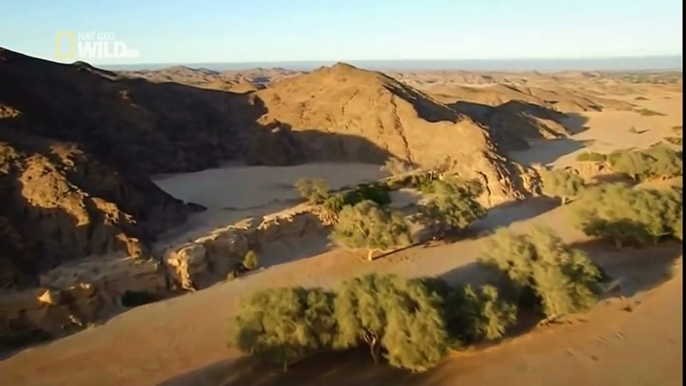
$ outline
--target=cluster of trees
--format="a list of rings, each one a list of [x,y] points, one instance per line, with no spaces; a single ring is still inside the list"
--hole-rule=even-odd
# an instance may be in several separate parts
[[[564,169],[551,170],[547,168],[540,168],[539,173],[543,185],[542,189],[544,194],[549,196],[558,197],[562,200],[563,205],[567,204],[569,200],[577,196],[585,187],[585,181],[579,176]]]
[[[476,199],[483,192],[483,188],[479,182],[471,180],[463,182],[459,181],[441,180],[434,180],[424,189],[424,193],[427,194],[429,199],[427,203],[420,205],[419,210],[424,216],[425,221],[429,224],[437,226],[439,233],[444,236],[447,232],[452,232],[461,231],[465,229],[473,222],[486,216],[486,210]]]
[[[420,372],[437,364],[453,349],[458,349],[480,341],[500,339],[517,320],[518,307],[534,307],[545,318],[587,309],[594,304],[601,277],[599,269],[582,252],[569,248],[554,233],[538,227],[528,234],[516,234],[500,231],[485,250],[479,262],[495,272],[493,284],[477,286],[457,284],[453,286],[440,278],[423,278],[407,279],[394,275],[369,274],[346,281],[333,291],[316,288],[306,289],[301,287],[270,289],[255,293],[242,302],[231,336],[231,345],[245,352],[272,360],[284,367],[311,354],[325,350],[338,350],[367,345],[373,360],[379,362],[383,356],[393,366]]]
[[[676,151],[661,143],[658,143],[646,149],[640,150],[620,150],[606,155],[592,152],[580,154],[576,159],[582,161],[607,162],[613,171],[624,175],[638,182],[656,178],[669,178],[681,176],[683,169],[681,152]]]
[[[369,260],[372,260],[374,252],[387,250],[406,246],[412,243],[410,228],[404,216],[401,212],[384,206],[377,201],[366,199],[352,205],[343,205],[338,215],[338,220],[334,227],[331,238],[337,245],[347,248],[363,248],[367,250]],[[423,222],[427,225],[434,227],[441,235],[466,229],[472,222],[485,216],[486,211],[476,200],[476,195],[481,193],[481,188],[473,183],[464,184],[454,181],[433,180],[431,184],[431,191],[428,202],[420,206],[419,210],[423,217]],[[366,197],[374,197],[371,190]]]
[[[306,289],[301,287],[271,289],[255,293],[242,303],[231,336],[231,345],[245,352],[271,360],[287,369],[288,365],[313,353],[325,350],[341,350],[367,345],[371,358],[378,363],[384,356],[391,366],[417,371],[423,371],[435,365],[445,357],[450,349],[458,348],[477,341],[499,339],[516,320],[516,306],[501,300],[495,287],[452,286],[438,278],[407,279],[394,275],[369,274],[346,281],[332,292],[317,288]]]
[[[625,184],[617,183],[592,188],[585,191],[579,198],[579,203],[573,211],[578,225],[587,235],[611,239],[620,247],[628,245],[639,246],[660,241],[666,238],[676,238],[682,241],[683,205],[683,193],[681,188],[674,187],[666,190],[658,190],[635,187],[631,187]]]
[[[548,228],[534,227],[527,233],[515,233],[505,229],[498,230],[480,258],[479,262],[496,273],[498,285],[503,291],[513,297],[513,302],[521,307],[532,307],[550,320],[565,314],[587,310],[595,304],[600,288],[599,284],[604,277],[599,267],[584,253],[565,244],[561,238]]]

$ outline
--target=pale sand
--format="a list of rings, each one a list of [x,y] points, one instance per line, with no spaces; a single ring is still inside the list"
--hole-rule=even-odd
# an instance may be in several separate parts
[[[348,277],[368,272],[394,272],[409,276],[448,274],[449,278],[474,279],[480,271],[474,263],[485,238],[427,248],[414,248],[372,263],[366,263],[359,254],[334,250],[317,256],[279,264],[242,279],[169,300],[137,308],[116,317],[105,324],[38,348],[26,350],[0,363],[0,371],[11,385],[152,385],[222,360],[224,372],[231,369],[229,358],[238,358],[240,354],[225,347],[226,331],[239,297],[247,292],[266,287],[296,285],[329,287]],[[609,379],[614,384],[628,373],[642,371],[641,376],[654,380],[663,375],[675,382],[679,377],[681,330],[681,281],[675,284],[658,288],[654,294],[640,292],[631,299],[643,302],[631,314],[621,311],[618,305],[597,310],[602,315],[583,327],[574,339],[568,334],[532,334],[501,346],[498,362],[476,354],[471,360],[477,362],[466,371],[460,358],[424,375],[429,378],[448,372],[450,378],[438,385],[449,385],[461,377],[474,380],[476,385],[489,385],[491,379],[530,380],[566,379],[560,369],[573,376],[618,377]],[[661,268],[680,253],[677,245],[667,245],[655,250],[640,251],[637,259],[626,259],[626,252],[606,252],[610,274],[627,282],[627,288],[642,289],[648,283],[656,282],[657,273],[646,269],[646,264]],[[583,241],[583,235],[567,226],[565,208],[558,208],[529,220],[512,224],[514,228],[523,229],[531,222],[553,226],[567,241]],[[529,216],[550,208],[547,203],[532,202],[493,211],[481,226],[505,225],[528,212]],[[599,364],[590,363],[589,354],[618,366],[625,357],[627,365],[596,374]],[[193,374],[193,380],[181,378],[183,385],[213,385],[202,381],[204,372]],[[617,331],[627,337],[609,344],[600,344],[597,338],[609,339]],[[336,383],[325,382],[312,384],[356,384],[352,373],[349,378],[339,376]],[[653,305],[653,299],[670,299],[673,303],[663,308],[659,302]],[[652,320],[656,327],[643,329],[637,327]],[[672,370],[669,374],[656,371],[665,367]],[[641,367],[630,362],[641,359]],[[670,339],[680,344],[665,344]],[[240,384],[250,384],[248,379],[243,379]],[[642,255],[652,255],[649,262]],[[568,349],[577,355],[566,355]],[[271,374],[268,367],[262,374]]]
[[[681,268],[675,270],[676,278],[663,285],[672,261],[680,254],[680,245],[665,245],[639,251],[616,251],[587,244],[583,235],[569,225],[564,208],[553,209],[547,200],[532,200],[524,204],[498,208],[476,226],[487,229],[505,225],[524,230],[529,223],[549,224],[569,242],[579,242],[622,283],[622,289],[634,307],[633,312],[622,311],[625,302],[603,301],[588,315],[572,316],[573,325],[545,327],[485,350],[475,350],[459,355],[427,373],[414,375],[385,367],[372,367],[365,355],[348,355],[343,361],[326,355],[304,362],[285,375],[262,365],[252,370],[236,351],[226,348],[226,332],[239,298],[251,291],[265,287],[295,285],[331,287],[345,278],[368,272],[394,272],[408,276],[444,275],[450,278],[477,281],[481,272],[474,262],[486,239],[466,240],[452,244],[410,249],[368,264],[359,254],[329,248],[319,238],[308,241],[309,252],[300,245],[282,245],[264,256],[270,267],[247,277],[192,294],[137,308],[118,316],[103,325],[39,347],[28,349],[0,362],[3,385],[155,385],[167,381],[179,385],[435,385],[549,384],[570,386],[580,384],[674,385],[682,383],[682,289]],[[156,182],[178,197],[212,207],[195,225],[210,226],[259,211],[272,210],[297,197],[290,186],[301,176],[327,178],[334,188],[378,177],[378,166],[305,165],[291,168],[231,168],[164,178]],[[595,139],[597,149],[647,145],[670,133],[669,127],[681,124],[681,95],[670,94],[672,99],[656,98],[645,102],[647,107],[670,115],[666,117],[643,117],[632,112],[588,114],[590,129],[575,136],[574,140]],[[549,158],[551,163],[564,164],[569,157],[554,140],[518,157]],[[643,134],[628,134],[630,126],[651,129]],[[235,211],[219,209],[227,207],[243,208]]]
[[[526,164],[540,163],[562,167],[572,165],[580,153],[588,151],[607,153],[620,149],[631,148],[644,148],[661,141],[668,136],[675,136],[672,127],[683,124],[682,93],[668,93],[664,92],[646,101],[635,100],[633,95],[625,98],[632,103],[636,104],[641,108],[647,108],[665,114],[665,116],[642,116],[638,112],[628,111],[614,111],[592,112],[579,114],[585,121],[582,125],[589,128],[569,138],[550,141],[542,141],[534,143],[531,149],[510,154],[516,161]],[[639,134],[629,132],[633,126]],[[668,95],[671,99],[663,99],[663,95]]]
[[[202,171],[161,177],[154,180],[156,184],[176,198],[202,205],[212,209],[230,208],[237,209],[246,209],[258,207],[272,203],[292,201],[301,198],[293,185],[301,178],[322,179],[326,180],[332,190],[380,179],[388,175],[380,170],[380,165],[353,163],[342,164],[328,163],[317,163],[292,166],[277,167],[257,166],[230,166]]]

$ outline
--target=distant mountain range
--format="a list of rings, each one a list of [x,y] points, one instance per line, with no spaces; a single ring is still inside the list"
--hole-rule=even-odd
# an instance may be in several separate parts
[[[682,70],[683,55],[667,56],[595,58],[523,59],[471,59],[449,60],[345,60],[351,65],[370,70],[449,70],[492,71],[564,71],[569,70],[592,71],[617,71]],[[238,70],[260,68],[277,68],[293,70],[308,71],[324,66],[331,66],[337,62],[333,61],[285,61],[281,62],[201,63],[148,63],[125,65],[98,65],[98,67],[111,70],[152,70],[181,65],[217,71]]]

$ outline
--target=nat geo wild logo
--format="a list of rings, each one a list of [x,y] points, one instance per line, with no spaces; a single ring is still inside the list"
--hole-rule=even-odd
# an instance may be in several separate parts
[[[139,51],[128,47],[124,41],[117,40],[115,34],[110,32],[85,32],[61,31],[56,33],[56,60],[63,60],[86,59],[106,59],[111,60],[139,58]]]

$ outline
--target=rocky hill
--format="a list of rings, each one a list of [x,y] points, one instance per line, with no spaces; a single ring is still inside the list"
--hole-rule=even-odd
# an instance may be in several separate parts
[[[57,140],[76,143],[84,150],[96,156],[106,164],[113,165],[126,172],[144,174],[178,172],[204,169],[216,166],[222,160],[240,157],[240,151],[244,146],[241,132],[250,132],[245,122],[254,122],[259,114],[259,107],[248,105],[248,98],[234,93],[202,89],[174,83],[155,83],[140,79],[131,79],[79,63],[65,65],[33,58],[3,49],[0,53],[0,103],[18,113],[4,124],[18,131]]]
[[[527,190],[521,178],[523,170],[507,158],[497,143],[493,129],[476,122],[467,115],[454,110],[425,94],[381,73],[362,70],[340,62],[336,66],[322,68],[308,74],[279,81],[253,94],[267,110],[257,121],[264,127],[278,127],[263,137],[272,137],[271,141],[264,139],[259,144],[269,143],[270,148],[283,148],[287,150],[262,153],[258,163],[270,163],[269,154],[278,154],[281,162],[285,154],[295,154],[309,161],[322,160],[340,160],[379,163],[392,156],[426,167],[443,166],[466,177],[480,178],[488,188],[494,201],[499,201],[522,194]]]
[[[5,230],[3,242],[12,257],[3,259],[11,268],[3,283],[31,281],[31,273],[73,258],[118,250],[134,254],[163,229],[180,222],[192,210],[158,190],[148,179],[151,174],[203,170],[228,160],[242,160],[252,164],[283,165],[314,161],[348,161],[382,163],[390,157],[397,157],[425,167],[441,167],[464,176],[480,179],[488,189],[488,199],[493,204],[524,195],[531,190],[531,176],[520,166],[508,159],[499,143],[517,138],[516,130],[504,136],[502,127],[469,111],[456,110],[388,76],[342,64],[270,82],[267,88],[240,94],[173,83],[158,83],[98,69],[85,63],[57,64],[1,49],[0,56],[0,139],[2,143],[2,200],[12,205],[3,205],[1,225]],[[213,77],[217,73],[179,67],[167,71],[180,76]],[[264,70],[255,74],[272,74]]]
[[[180,224],[196,207],[186,205],[168,195],[146,179],[127,176],[94,160],[75,146],[31,136],[21,135],[5,129],[0,131],[0,249],[0,288],[26,286],[36,283],[37,274],[53,268],[63,262],[87,256],[121,251],[130,256],[146,257],[146,246],[156,235],[172,226]]]

